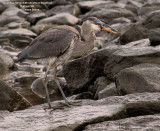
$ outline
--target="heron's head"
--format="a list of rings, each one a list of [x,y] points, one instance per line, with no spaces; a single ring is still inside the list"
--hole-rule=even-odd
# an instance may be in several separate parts
[[[106,31],[116,34],[118,34],[118,31],[112,27],[105,23],[99,20],[98,18],[94,17],[87,17],[89,18],[85,19],[86,22],[87,20],[90,24],[93,30],[98,31],[106,30]]]

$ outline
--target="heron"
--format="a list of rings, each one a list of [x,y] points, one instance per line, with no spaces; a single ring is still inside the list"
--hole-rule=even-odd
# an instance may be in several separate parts
[[[72,26],[64,25],[55,26],[42,33],[33,40],[30,44],[30,45],[25,48],[22,52],[17,55],[18,59],[20,62],[27,59],[29,60],[42,59],[48,59],[49,61],[46,72],[42,78],[43,85],[46,93],[46,97],[48,102],[48,106],[47,109],[51,109],[52,108],[48,90],[47,85],[47,75],[50,69],[52,68],[54,69],[53,78],[59,89],[67,106],[71,106],[72,104],[67,99],[61,87],[56,75],[58,66],[66,64],[70,59],[74,57],[83,56],[89,54],[96,45],[97,42],[96,39],[95,31],[100,31],[105,30],[114,34],[118,34],[118,31],[112,27],[95,17],[89,17],[85,19],[84,18],[82,25],[80,33],[73,27]]]

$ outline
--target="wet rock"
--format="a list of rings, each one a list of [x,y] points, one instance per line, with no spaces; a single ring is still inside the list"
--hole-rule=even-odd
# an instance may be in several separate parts
[[[89,10],[93,8],[93,7],[98,5],[101,4],[112,4],[115,2],[111,1],[105,1],[101,0],[103,1],[81,1],[77,3],[78,5],[81,9],[82,10]]]
[[[0,14],[7,8],[5,4],[2,3],[4,2],[0,2]]]
[[[98,92],[98,99],[102,99],[110,96],[115,96],[119,95],[118,90],[116,87],[115,83],[110,83],[112,84],[107,85],[104,89]]]
[[[159,92],[160,90],[160,75],[159,77],[160,70],[160,66],[155,64],[139,64],[141,65],[132,66],[134,67],[127,68],[123,70],[116,75],[116,85],[119,90],[124,94],[132,93],[151,92]]]
[[[25,109],[31,106],[31,104],[19,94],[13,89],[10,87],[4,82],[0,80],[0,110],[7,110],[12,111]]]
[[[122,34],[121,35],[120,40],[121,44],[125,44],[130,42],[133,41],[139,40],[142,39],[147,38],[147,29],[144,27],[143,26],[141,23],[135,23],[137,24],[132,24],[127,31]]]
[[[37,76],[22,76],[17,78],[16,77],[15,82],[18,82],[23,85],[23,84],[26,85],[24,84],[31,85],[34,80],[38,78]]]
[[[160,19],[160,15],[158,14],[160,14],[160,10],[155,10],[157,11],[153,11],[149,13],[145,16],[145,20],[143,21],[144,25],[147,29],[155,28],[159,28]]]
[[[57,15],[46,18],[43,19],[37,22],[37,24],[50,24],[48,23],[57,24],[62,24],[66,25],[64,24],[70,25],[74,25],[78,22],[78,18],[77,18],[74,16],[68,13],[59,13],[61,14],[57,14]]]
[[[23,28],[17,28],[19,29],[14,29],[10,30],[12,29],[0,32],[0,37],[13,37],[14,35],[14,37],[22,35],[23,36],[36,37],[37,35],[31,31],[27,29]]]
[[[104,131],[119,130],[123,131],[130,130],[142,130],[140,131],[153,130],[158,131],[160,128],[159,124],[160,120],[160,114],[155,114],[157,115],[140,116],[131,118],[129,118],[113,121],[108,121],[100,123],[87,126],[84,131],[95,131],[99,130],[100,131]]]
[[[153,11],[158,10],[160,9],[159,6],[160,8],[160,3],[146,3],[148,4],[144,4],[140,9],[139,8],[138,15],[145,15]]]
[[[150,45],[154,46],[159,45],[160,45],[160,28],[153,28],[155,29],[150,29],[148,32],[148,36],[150,41]]]
[[[69,87],[69,91],[72,93],[76,93],[83,91],[87,91],[87,88],[89,84],[93,82],[96,77],[101,76],[102,73],[103,75],[103,71],[104,65],[108,59],[108,58],[105,51],[98,51],[100,52],[93,53],[85,57],[77,59],[72,61],[67,64],[64,70],[64,76],[66,80]],[[107,52],[108,54],[110,53],[108,52]]]
[[[13,59],[9,56],[5,54],[2,54],[1,52],[0,57],[0,67],[1,67],[0,71],[0,75],[4,74],[7,70],[8,72],[8,69],[12,67],[14,64],[14,63]]]
[[[132,67],[130,66],[136,65],[140,63],[155,63],[159,64],[159,56],[160,48],[158,45],[155,49],[155,47],[147,46],[146,44],[148,43],[149,46],[149,40],[147,39],[143,40],[143,42],[144,42],[145,40],[145,43],[143,43],[142,44],[142,40],[136,41],[136,46],[133,41],[132,44],[133,45],[128,46],[128,44],[122,48],[120,48],[110,55],[109,59],[108,60],[105,65],[104,70],[104,72],[109,79],[114,79],[114,76],[121,70],[125,68]]]
[[[46,17],[45,13],[41,11],[37,11],[39,12],[34,12],[30,13],[27,17],[27,20],[33,24],[35,24],[37,21]]]
[[[60,6],[56,6],[46,12],[46,15],[49,16],[55,15],[61,13],[67,13],[71,14],[75,16],[78,16],[80,14],[80,10],[78,6],[76,5],[68,5],[64,6],[62,5]]]
[[[97,78],[97,79],[94,83],[94,88],[96,88],[97,89],[95,95],[94,99],[98,99],[98,93],[102,90],[108,85],[111,83],[107,78],[102,76],[102,77]]]
[[[125,109],[123,105],[112,105],[106,106],[108,105],[93,106],[87,105],[83,106],[74,106],[71,108],[66,108],[62,110],[56,110],[53,112],[45,112],[43,109],[44,104],[39,106],[35,106],[31,108],[22,111],[18,111],[13,113],[2,113],[2,117],[0,125],[0,130],[16,130],[18,126],[19,130],[59,130],[67,131],[76,130],[80,130],[88,123],[93,123],[102,121],[110,119],[114,118],[113,119],[121,117],[125,114]]]
[[[134,15],[131,11],[124,9],[120,8],[117,6],[113,4],[112,5],[110,4],[105,5],[107,4],[102,5],[104,4],[97,6],[92,8],[91,11],[90,11],[84,15],[82,16],[85,17],[94,16],[98,18],[107,23],[109,23],[114,19],[119,17],[123,17],[128,18],[134,17]],[[106,9],[107,7],[107,11]]]

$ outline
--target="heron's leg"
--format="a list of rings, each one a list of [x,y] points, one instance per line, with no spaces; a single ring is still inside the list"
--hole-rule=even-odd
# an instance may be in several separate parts
[[[70,107],[69,103],[62,89],[58,80],[56,76],[57,71],[57,67],[54,67],[54,71],[53,78],[57,85],[64,99],[66,105]]]
[[[54,63],[56,59],[55,57],[55,59],[51,59],[49,62],[49,64],[45,73],[42,79],[43,84],[46,92],[46,95],[48,103],[48,107],[46,108],[44,109],[48,109],[47,108],[50,109],[51,107],[51,103],[48,90],[47,86],[48,80],[47,79],[47,75],[51,67]]]

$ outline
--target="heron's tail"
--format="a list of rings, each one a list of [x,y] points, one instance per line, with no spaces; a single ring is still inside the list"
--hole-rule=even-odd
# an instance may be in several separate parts
[[[29,56],[28,57],[27,51],[28,53],[28,48],[29,47],[25,48],[22,52],[17,55],[18,59],[19,62],[23,62],[25,59],[32,60],[37,59]]]

